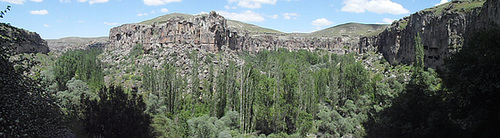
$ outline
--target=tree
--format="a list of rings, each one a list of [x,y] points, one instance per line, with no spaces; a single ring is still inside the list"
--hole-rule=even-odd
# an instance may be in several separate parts
[[[12,46],[0,47],[0,109],[2,109],[0,113],[0,137],[61,137],[63,127],[62,124],[62,115],[58,107],[55,103],[55,98],[53,97],[53,93],[49,93],[44,87],[40,79],[34,79],[26,75],[31,68],[35,65],[34,61],[23,56],[16,55],[22,57],[18,60],[11,61],[8,59],[16,53],[12,51],[11,52]]]
[[[142,96],[136,94],[136,90],[132,92],[130,97],[125,93],[121,87],[109,86],[108,88],[104,87],[99,93],[99,100],[93,100],[82,96],[82,100],[84,105],[84,109],[85,119],[84,117],[85,127],[89,135],[90,136],[97,137],[101,136],[106,137],[150,137],[151,133],[150,125],[151,121],[151,117],[147,114],[145,114],[146,105],[142,100]]]
[[[450,117],[457,127],[462,128],[460,134],[466,137],[494,137],[499,135],[500,128],[498,125],[500,121],[498,117],[500,113],[499,107],[500,107],[500,48],[500,30],[498,26],[485,30],[477,30],[477,32],[471,33],[466,39],[466,45],[464,45],[462,50],[452,56],[446,63],[447,73],[444,78],[445,87],[450,91],[445,95],[446,103],[450,112]]]
[[[11,6],[9,5],[7,5],[6,9],[2,11],[0,11],[0,18],[3,18],[8,11],[10,11]]]

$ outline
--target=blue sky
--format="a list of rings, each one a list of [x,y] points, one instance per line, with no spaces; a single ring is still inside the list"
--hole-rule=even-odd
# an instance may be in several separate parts
[[[50,39],[68,37],[89,37],[108,36],[109,29],[122,24],[139,22],[170,13],[179,13],[196,14],[216,11],[227,18],[241,21],[285,32],[310,32],[349,22],[370,23],[389,23],[393,20],[402,18],[420,10],[434,6],[448,0],[0,0],[0,9],[4,10],[7,5],[13,6],[0,22],[9,23],[14,26],[37,32],[45,39]]]

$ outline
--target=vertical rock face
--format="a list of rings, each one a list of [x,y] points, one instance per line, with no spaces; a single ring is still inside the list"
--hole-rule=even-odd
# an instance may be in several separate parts
[[[488,0],[483,6],[480,13],[478,18],[473,23],[473,24],[468,30],[469,32],[473,32],[477,30],[486,29],[493,27],[500,27],[500,1],[496,0]]]
[[[211,12],[210,14],[187,19],[180,17],[173,18],[164,23],[156,23],[152,25],[134,24],[127,24],[117,27],[111,29],[109,38],[110,42],[110,46],[107,48],[114,49],[129,49],[132,45],[142,44],[146,51],[157,48],[165,47],[184,46],[186,44],[210,51],[216,52],[221,50],[222,46],[228,42],[229,31],[226,28],[226,21],[222,16],[218,15],[214,12]]]
[[[49,52],[49,49],[47,45],[47,42],[40,37],[39,34],[14,27],[7,24],[1,23],[0,24],[0,46],[3,47],[8,47],[13,48],[16,52],[21,53],[43,53],[45,54]]]
[[[415,43],[414,37],[418,34],[420,34],[425,51],[425,67],[438,68],[444,63],[444,59],[448,57],[460,49],[464,42],[464,36],[467,32],[467,28],[476,18],[482,7],[475,7],[467,9],[461,8],[461,5],[470,4],[466,2],[458,1],[454,1],[450,4],[447,4],[417,12],[394,23],[375,38],[365,38],[361,39],[360,46],[365,47],[370,46],[378,48],[378,51],[382,53],[387,61],[393,64],[403,63],[404,64],[409,64],[413,62],[415,55],[414,51]],[[372,39],[372,43],[366,44],[362,39]],[[470,3],[481,3],[481,2],[474,1]]]
[[[230,29],[227,24],[227,19],[211,11],[208,15],[200,15],[187,19],[180,17],[172,18],[167,21],[153,23],[152,25],[136,24],[128,24],[117,27],[111,29],[109,38],[110,46],[106,49],[120,49],[125,50],[129,49],[134,45],[141,44],[146,52],[154,49],[167,48],[177,48],[181,47],[199,49],[210,52],[231,51],[240,51],[257,52],[263,50],[275,50],[279,48],[285,48],[292,51],[301,49],[310,50],[323,49],[341,54],[358,50],[358,46],[359,37],[343,37],[317,38],[298,36],[293,36],[282,34],[267,33],[259,34],[249,32],[244,30]],[[343,48],[348,46],[348,49]]]

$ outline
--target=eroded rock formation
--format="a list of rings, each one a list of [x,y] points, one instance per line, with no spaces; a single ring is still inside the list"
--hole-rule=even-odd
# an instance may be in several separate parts
[[[8,25],[9,24],[0,23],[0,46],[3,47],[8,47],[13,48],[16,52],[21,53],[43,53],[45,54],[49,52],[49,49],[47,45],[47,42],[40,37],[36,32],[31,32]]]
[[[165,22],[153,23],[153,25],[135,24],[127,24],[110,29],[110,46],[106,49],[119,49],[126,50],[137,44],[143,45],[144,51],[150,51],[154,49],[180,47],[188,47],[211,52],[230,51],[240,51],[257,52],[263,50],[275,50],[279,48],[285,48],[293,51],[301,49],[312,51],[318,49],[322,49],[341,54],[358,50],[357,48],[359,37],[340,37],[318,38],[287,35],[288,34],[253,33],[243,30],[233,29],[228,27],[226,19],[213,11],[207,15],[200,15],[187,19],[180,17],[172,18]]]
[[[479,13],[481,13],[481,7],[467,7],[461,5],[481,4],[482,0],[476,0],[472,1],[452,1],[451,4],[446,4],[417,12],[394,23],[383,32],[377,36],[373,37],[365,37],[360,39],[360,47],[364,48],[368,47],[372,47],[384,55],[385,59],[392,64],[397,64],[401,63],[406,64],[411,64],[414,60],[415,54],[414,50],[415,44],[415,38],[418,32],[421,36],[425,51],[425,63],[426,67],[436,68],[440,68],[446,58],[461,49],[464,43],[464,37],[467,33],[468,27],[475,26],[471,24],[478,18]]]

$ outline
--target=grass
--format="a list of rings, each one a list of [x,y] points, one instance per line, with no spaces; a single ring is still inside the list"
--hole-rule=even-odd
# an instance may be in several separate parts
[[[284,33],[279,31],[271,29],[260,27],[252,24],[244,23],[239,21],[231,20],[228,19],[227,22],[229,27],[238,28],[236,29],[244,30],[255,33]],[[144,21],[139,23],[140,24],[152,25],[152,24],[156,22],[159,23],[163,23],[172,18],[180,16],[186,19],[189,18],[191,18],[197,16],[207,16],[205,15],[193,15],[178,13],[171,13],[173,14],[168,14],[154,18],[153,19]]]
[[[367,24],[351,23],[347,23],[345,24],[344,24],[332,27],[326,29],[313,32],[308,34],[304,34],[305,36],[316,37],[323,37],[340,36],[344,35],[357,36],[361,35],[364,36],[371,36],[376,35],[382,32],[385,28],[389,26],[388,24]]]
[[[408,21],[406,20],[402,20],[404,21],[400,21],[399,24],[399,29],[402,30],[406,29],[407,24],[408,26]]]
[[[467,0],[458,0],[461,2],[450,2],[426,9],[423,11],[429,11],[434,12],[435,15],[441,15],[447,11],[463,12],[467,13],[472,11],[472,10],[477,8],[482,7],[482,6],[486,0],[475,1]],[[446,9],[451,5],[454,6],[450,9]]]

